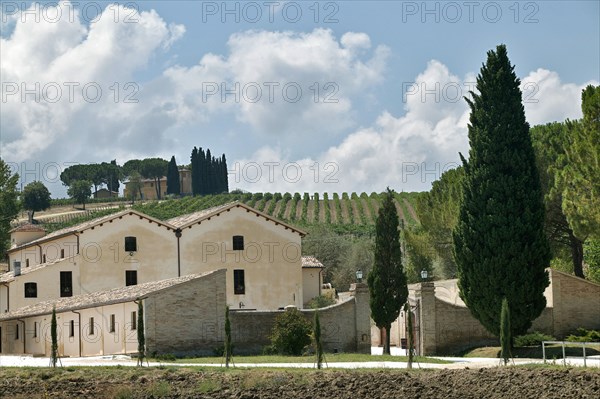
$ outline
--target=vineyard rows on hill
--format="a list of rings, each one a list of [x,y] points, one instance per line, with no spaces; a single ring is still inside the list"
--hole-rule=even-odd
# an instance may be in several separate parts
[[[381,193],[344,193],[339,194],[317,193],[229,193],[172,199],[135,204],[133,208],[144,213],[161,220],[166,220],[182,215],[199,211],[234,201],[240,201],[270,216],[298,226],[329,225],[343,232],[372,231],[381,201]],[[418,223],[414,207],[418,193],[396,193],[395,201],[399,216],[407,226],[413,225]],[[99,215],[91,214],[87,217],[73,219],[73,224],[88,220]],[[120,211],[116,209],[103,212],[103,214]],[[61,223],[60,227],[66,227],[72,223]]]

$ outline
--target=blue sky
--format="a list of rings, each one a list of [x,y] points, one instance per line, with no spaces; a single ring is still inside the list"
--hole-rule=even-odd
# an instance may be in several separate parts
[[[36,179],[45,181],[56,197],[66,193],[54,174],[72,163],[116,160],[121,164],[132,158],[175,155],[179,163],[187,163],[192,146],[201,146],[227,155],[231,171],[230,188],[276,192],[361,192],[382,191],[387,185],[399,191],[427,190],[440,173],[456,164],[459,152],[468,152],[467,126],[468,110],[460,95],[466,95],[488,51],[501,43],[506,44],[517,74],[521,79],[527,118],[531,125],[580,116],[580,93],[585,84],[600,82],[600,1],[413,2],[409,1],[281,2],[225,2],[177,1],[60,3],[60,19],[55,3],[29,3],[2,1],[0,57],[2,92],[0,107],[1,156],[29,182]],[[69,99],[67,82],[78,85]],[[96,86],[103,94],[94,97]],[[137,103],[124,101],[127,95]]]

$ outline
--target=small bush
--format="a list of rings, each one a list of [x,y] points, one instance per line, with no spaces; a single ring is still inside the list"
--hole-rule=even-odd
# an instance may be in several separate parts
[[[600,342],[600,331],[594,330],[587,330],[583,328],[578,328],[575,332],[567,337],[565,341],[576,342]]]
[[[303,348],[311,343],[310,335],[312,330],[311,324],[298,309],[289,309],[276,317],[271,336],[271,343],[275,350],[280,354],[298,356],[302,354]]]
[[[177,358],[174,354],[168,353],[164,354],[159,354],[155,356],[155,359],[159,361],[176,361],[177,359]]]
[[[317,309],[326,307],[332,305],[336,303],[335,299],[333,298],[329,295],[319,295],[309,301],[308,306],[312,309]]]
[[[542,341],[552,341],[557,339],[549,335],[544,334],[540,332],[534,331],[534,332],[527,334],[515,337],[514,344],[517,347],[537,346],[541,346]]]

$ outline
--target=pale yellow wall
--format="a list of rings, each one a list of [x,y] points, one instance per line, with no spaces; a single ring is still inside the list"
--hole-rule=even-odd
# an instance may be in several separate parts
[[[46,256],[46,262],[51,262],[55,260],[61,259],[61,250],[64,250],[64,257],[67,258],[73,256],[77,253],[77,237],[73,234],[47,242],[38,245],[34,245],[9,253],[10,263],[10,267],[13,271],[13,261],[20,261],[22,270],[28,266],[26,260],[29,259],[29,267],[42,263],[44,255]]]
[[[19,231],[11,233],[11,248],[15,247],[34,240],[42,237],[46,234],[43,232],[35,232]]]
[[[303,284],[303,296],[304,306],[306,306],[310,300],[318,296],[319,296],[322,283],[322,276],[321,269],[315,268],[302,268]]]
[[[177,277],[177,250],[175,233],[144,218],[140,219],[136,214],[126,214],[120,219],[116,219],[111,223],[107,222],[93,230],[89,229],[84,231],[80,236],[80,249],[82,261],[80,266],[81,284],[82,293],[95,292],[125,286],[125,270],[138,270],[138,284],[170,278]],[[133,236],[137,238],[137,251],[131,256],[125,249],[124,240],[126,236]]]
[[[73,280],[73,295],[78,295],[82,292],[79,287],[79,270],[80,258],[76,256],[39,269],[30,273],[15,277],[14,281],[9,283],[10,289],[10,310],[12,311],[24,306],[31,305],[43,301],[53,299],[60,298],[60,271],[71,271]],[[37,283],[37,298],[25,298],[24,291],[24,283],[31,282]],[[6,297],[0,295],[0,302]],[[5,303],[3,301],[1,306],[4,307]]]
[[[301,258],[300,249],[301,242],[300,235],[292,231],[238,207],[234,207],[230,211],[183,230],[180,238],[182,275],[227,268],[226,284],[227,288],[227,304],[238,310],[240,301],[244,303],[246,309],[277,309],[291,304],[301,308],[303,303]],[[233,287],[233,269],[241,269],[245,271],[246,295],[235,295]],[[235,234],[244,236],[245,251],[232,251],[232,238]]]

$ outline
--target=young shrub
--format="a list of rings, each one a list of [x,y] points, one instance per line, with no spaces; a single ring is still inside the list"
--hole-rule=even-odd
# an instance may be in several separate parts
[[[229,314],[229,306],[227,306],[225,313],[225,339],[224,350],[225,362],[226,368],[229,368],[229,364],[231,360],[232,356],[231,332],[231,328]]]
[[[321,339],[321,329],[319,317],[319,312],[316,310],[314,318],[314,327],[313,334],[315,349],[317,368],[320,369],[322,368],[323,358],[323,351]]]
[[[58,360],[58,350],[57,329],[56,310],[53,308],[51,320],[51,356],[50,361],[53,368],[55,368]]]
[[[138,357],[137,366],[143,366],[143,361],[146,356],[145,349],[145,330],[144,325],[143,304],[141,300],[138,302],[137,325],[138,352]]]
[[[298,309],[292,307],[276,317],[274,326],[271,335],[271,343],[274,349],[280,354],[297,356],[301,355],[304,348],[312,342],[310,336],[312,328],[311,324]]]
[[[515,347],[540,346],[543,341],[553,341],[557,339],[549,335],[544,334],[540,332],[535,331],[528,334],[517,336],[514,341]]]
[[[501,315],[500,331],[501,351],[501,356],[505,365],[507,365],[509,359],[512,357],[511,352],[512,340],[510,322],[510,311],[508,302],[505,297],[502,302]]]

